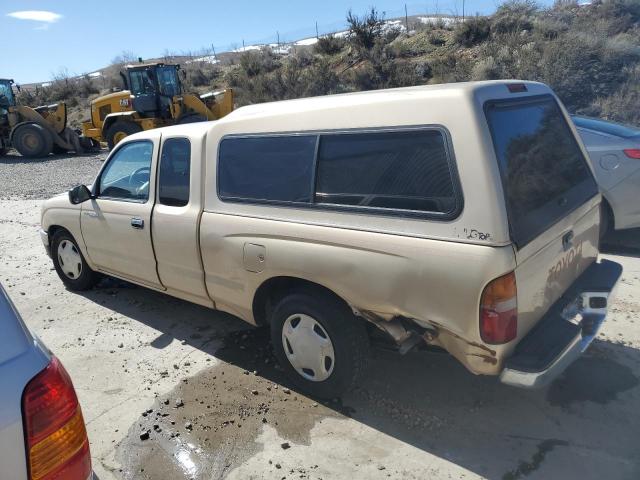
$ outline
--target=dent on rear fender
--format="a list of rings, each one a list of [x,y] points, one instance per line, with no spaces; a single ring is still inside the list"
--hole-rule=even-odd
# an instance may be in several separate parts
[[[361,309],[351,306],[356,315],[371,323],[391,337],[399,346],[406,342],[411,342],[411,337],[416,335],[416,329],[412,327],[412,323],[419,327],[420,331],[424,330],[421,335],[422,339],[426,344],[442,347],[474,374],[495,375],[500,373],[503,356],[499,355],[498,351],[482,343],[466,339],[439,324],[422,320],[399,317],[388,314]]]

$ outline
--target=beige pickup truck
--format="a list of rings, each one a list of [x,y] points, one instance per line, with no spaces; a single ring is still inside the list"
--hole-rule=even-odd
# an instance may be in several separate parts
[[[503,383],[524,387],[544,386],[590,345],[606,315],[612,290],[622,271],[617,263],[597,260],[601,198],[576,131],[561,103],[546,85],[531,82],[499,81],[393,89],[261,104],[241,108],[219,121],[158,129],[126,137],[109,156],[91,187],[82,186],[44,202],[41,236],[62,281],[72,290],[90,289],[104,273],[269,327],[275,352],[284,369],[299,387],[320,397],[334,397],[352,386],[365,369],[372,332],[380,332],[402,352],[427,344],[444,348],[474,374],[499,376]]]

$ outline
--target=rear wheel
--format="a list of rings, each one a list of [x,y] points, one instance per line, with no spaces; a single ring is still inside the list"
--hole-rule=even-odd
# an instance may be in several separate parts
[[[53,146],[53,139],[50,133],[41,125],[34,123],[30,123],[18,127],[13,134],[12,141],[14,146],[22,156],[29,158],[45,157],[51,153]]]
[[[105,137],[107,141],[109,149],[113,149],[115,145],[128,136],[142,131],[142,128],[137,124],[132,122],[126,121],[117,121],[111,126],[107,130]]]
[[[54,234],[51,244],[51,253],[53,260],[54,266],[58,275],[63,282],[70,290],[81,291],[90,289],[99,281],[100,275],[89,267],[84,258],[75,240],[70,233],[64,230],[59,230]]]
[[[348,306],[336,298],[322,292],[304,290],[288,295],[277,304],[271,316],[271,333],[275,354],[287,375],[300,389],[320,398],[334,398],[349,390],[358,382],[365,370],[369,355],[369,341],[364,324],[352,314]]]

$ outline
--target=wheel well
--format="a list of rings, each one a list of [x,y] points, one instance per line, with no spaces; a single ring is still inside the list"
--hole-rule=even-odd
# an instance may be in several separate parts
[[[608,216],[610,222],[609,227],[611,230],[615,229],[615,218],[613,210],[609,202],[605,196],[603,194],[601,202],[605,211]]]
[[[292,291],[301,289],[314,291],[326,295],[332,296],[349,308],[347,303],[344,299],[328,288],[313,282],[295,277],[274,277],[267,280],[259,287],[254,296],[252,307],[254,318],[257,325],[267,325],[269,316],[271,311],[279,300]]]
[[[51,246],[51,241],[54,235],[59,231],[64,231],[66,232],[73,237],[73,235],[65,228],[61,226],[55,225],[51,225],[48,230],[49,242]]]

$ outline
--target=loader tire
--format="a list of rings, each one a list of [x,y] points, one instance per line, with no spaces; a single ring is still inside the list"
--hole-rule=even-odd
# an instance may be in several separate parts
[[[113,149],[116,144],[127,136],[137,133],[142,131],[142,128],[137,124],[132,122],[122,121],[117,121],[110,127],[108,129],[105,136],[110,150]]]
[[[207,121],[207,118],[203,115],[195,113],[189,113],[191,114],[186,114],[178,118],[177,123],[178,124],[185,124],[202,122]]]
[[[63,154],[67,153],[67,150],[54,143],[52,150],[53,153],[57,155],[59,154]]]
[[[51,135],[45,128],[38,124],[34,123],[30,123],[18,127],[13,134],[12,141],[14,147],[23,157],[30,158],[35,158],[44,157],[50,154],[53,148],[53,139]]]

